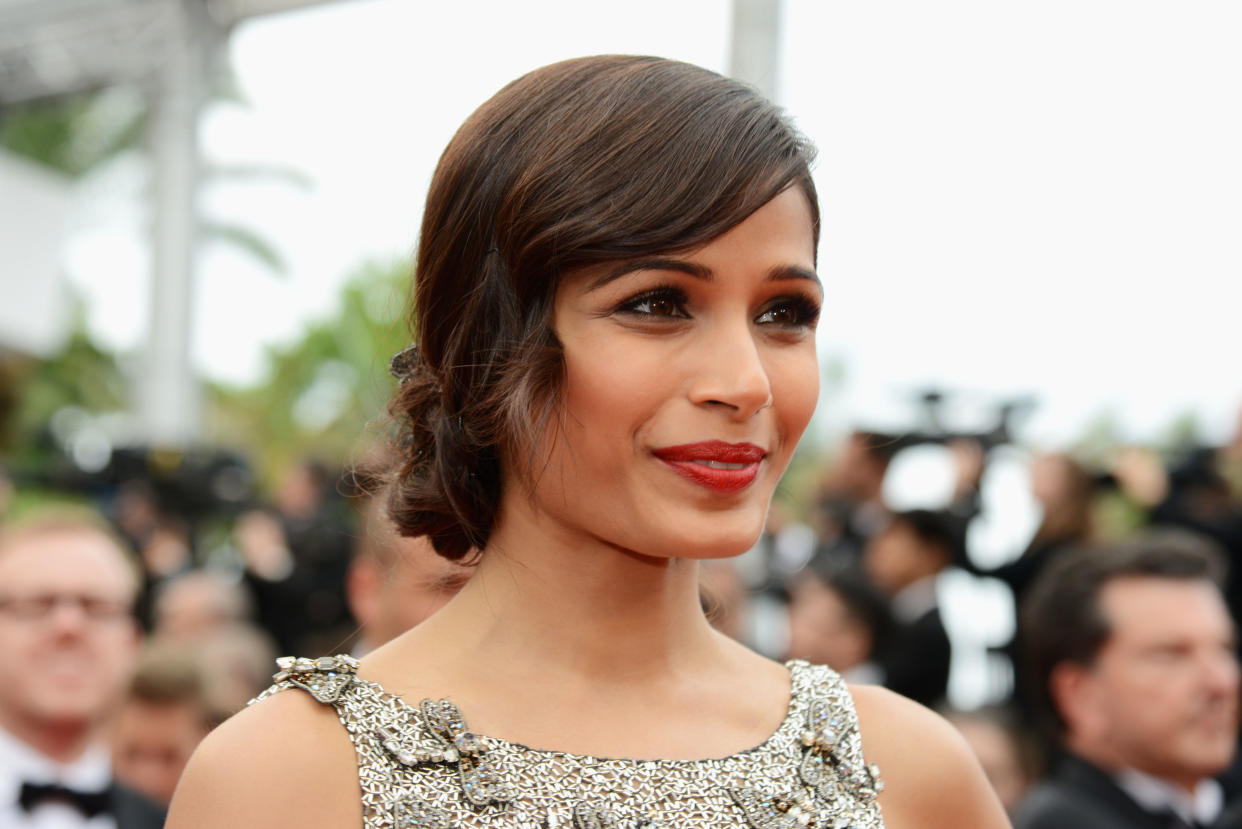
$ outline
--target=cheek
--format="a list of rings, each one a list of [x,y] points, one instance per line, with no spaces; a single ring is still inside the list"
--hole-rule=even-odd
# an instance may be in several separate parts
[[[1140,665],[1113,676],[1110,691],[1101,701],[1101,705],[1117,716],[1122,728],[1131,723],[1146,723],[1146,730],[1177,730],[1178,722],[1184,711],[1186,695],[1184,689],[1164,671],[1149,665]]]
[[[819,394],[819,375],[817,358],[813,346],[801,352],[783,355],[781,359],[772,361],[768,367],[774,402],[778,409],[778,414],[791,443],[795,443],[808,424],[816,406]]]
[[[609,360],[605,352],[598,352],[598,356],[566,360],[564,395],[564,414],[565,432],[575,453],[595,454],[628,448],[629,443],[616,443],[603,439],[605,435],[615,438],[635,433],[647,419],[646,415],[651,409],[651,401],[660,397],[659,369],[639,360],[625,359]]]

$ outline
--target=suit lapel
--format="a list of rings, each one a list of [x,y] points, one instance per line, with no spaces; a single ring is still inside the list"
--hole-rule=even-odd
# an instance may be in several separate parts
[[[1124,822],[1117,825],[1137,829],[1184,829],[1186,825],[1170,814],[1155,815],[1145,810],[1118,786],[1111,777],[1096,767],[1075,756],[1065,756],[1056,776],[1066,787],[1078,791],[1087,799],[1105,807]]]
[[[118,784],[113,783],[109,790],[112,808],[118,829],[161,829],[164,823],[165,813],[162,808],[130,789]]]

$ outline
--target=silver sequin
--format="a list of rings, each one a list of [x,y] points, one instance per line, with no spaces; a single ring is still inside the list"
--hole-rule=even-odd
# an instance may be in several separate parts
[[[534,749],[470,732],[460,711],[450,702],[424,700],[417,709],[373,683],[356,678],[357,662],[339,655],[318,660],[282,659],[275,683],[259,699],[295,686],[334,706],[354,743],[358,760],[364,829],[660,829],[880,829],[884,826],[875,797],[881,787],[877,768],[864,762],[853,703],[841,678],[826,667],[789,662],[794,687],[788,714],[778,730],[761,745],[726,758],[695,761],[642,761],[600,758]]]

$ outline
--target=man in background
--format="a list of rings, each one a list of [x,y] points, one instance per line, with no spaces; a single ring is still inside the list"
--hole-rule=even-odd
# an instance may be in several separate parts
[[[1145,535],[1118,546],[1059,558],[1036,582],[1023,609],[1021,635],[1040,705],[1057,731],[1064,755],[1052,778],[1039,785],[1019,808],[1014,824],[1020,829],[1177,829],[1239,825],[1225,810],[1224,791],[1214,777],[1224,771],[1234,757],[1239,721],[1239,670],[1234,651],[1234,627],[1220,592],[1221,563],[1207,543],[1187,534],[1167,532]]]
[[[359,640],[353,652],[360,656],[376,648],[422,622],[449,601],[467,581],[474,570],[473,566],[460,564],[438,556],[427,538],[408,538],[399,535],[387,514],[382,492],[367,497],[362,507],[361,532],[355,544],[354,553],[346,583],[346,592],[350,610],[359,625]]]
[[[180,776],[193,751],[210,730],[232,712],[212,710],[200,663],[194,656],[180,649],[166,645],[149,649],[144,653],[114,722],[111,735],[112,767],[117,780],[166,808],[171,799]]]
[[[137,569],[101,522],[73,514],[10,525],[0,532],[0,704],[0,826],[16,829],[53,826],[98,829],[145,829],[162,825],[162,811],[135,793],[113,783],[105,737],[107,725],[134,667],[140,635],[132,610],[140,582]]]
[[[838,564],[818,556],[789,585],[790,600],[788,605],[789,639],[787,658],[805,660],[815,664],[826,664],[851,683],[882,684],[885,679],[883,670],[876,660],[878,654],[884,652],[889,640],[891,617],[887,599],[857,567]]]
[[[887,646],[877,654],[887,688],[930,707],[942,704],[947,692],[951,659],[951,645],[940,614],[936,588],[937,577],[954,561],[958,532],[952,518],[946,514],[927,510],[913,510],[895,514],[886,528],[870,540],[864,550],[863,565],[868,576],[889,598],[893,624]]]
[[[163,641],[190,645],[202,642],[214,635],[248,622],[251,616],[250,599],[242,583],[215,572],[199,569],[184,572],[163,583],[155,595],[153,635]]]

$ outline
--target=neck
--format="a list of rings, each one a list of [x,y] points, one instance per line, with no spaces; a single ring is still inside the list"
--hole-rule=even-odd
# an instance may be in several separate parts
[[[453,643],[454,652],[515,678],[536,675],[546,682],[552,676],[563,682],[630,684],[669,675],[670,667],[683,669],[714,653],[719,639],[707,622],[699,604],[698,561],[649,557],[591,538],[541,526],[537,517],[520,511],[499,523],[471,580],[452,602],[425,624],[432,637]]]
[[[48,759],[60,764],[69,764],[80,758],[99,736],[96,729],[85,719],[48,720],[36,722],[13,717],[0,712],[0,726],[11,735]]]
[[[728,755],[768,738],[788,712],[789,672],[782,666],[768,661],[712,630],[699,606],[698,561],[645,555],[613,545],[531,510],[501,513],[474,575],[458,595],[436,614],[363,662],[367,675],[411,698],[443,696],[460,705],[477,731],[528,745],[596,756],[686,759]]]

